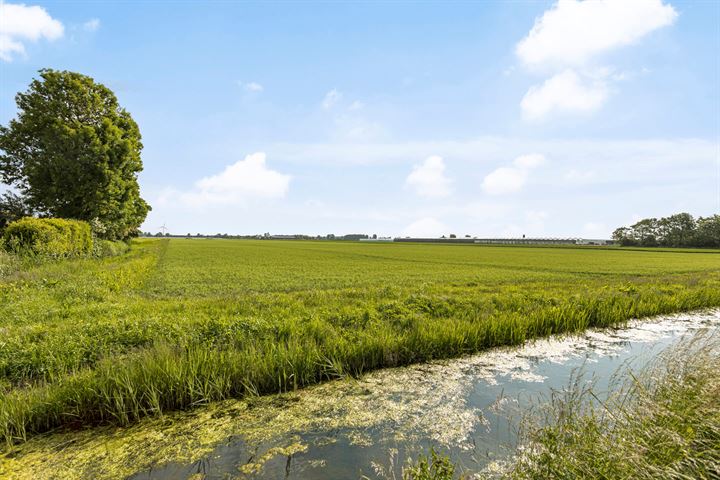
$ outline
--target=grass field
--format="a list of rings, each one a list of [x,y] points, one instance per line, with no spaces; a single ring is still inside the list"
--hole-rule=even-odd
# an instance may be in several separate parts
[[[128,254],[104,259],[84,259],[19,267],[6,260],[0,275],[0,432],[8,447],[32,435],[57,428],[99,424],[126,424],[145,416],[190,407],[225,398],[285,391],[343,375],[356,375],[371,369],[460,355],[496,345],[516,344],[533,337],[621,323],[630,318],[720,305],[720,254],[711,252],[644,251],[580,248],[559,248],[324,242],[177,239],[169,240],[137,240]]]

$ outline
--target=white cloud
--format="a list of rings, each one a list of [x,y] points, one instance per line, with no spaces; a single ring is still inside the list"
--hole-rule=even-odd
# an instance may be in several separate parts
[[[8,4],[0,1],[0,59],[7,62],[11,61],[16,54],[25,55],[24,41],[37,41],[43,38],[52,41],[63,36],[64,28],[61,22],[52,18],[43,7],[35,6],[27,6],[23,4]]]
[[[517,44],[516,51],[518,56],[527,66],[557,66],[582,65],[588,62],[593,56],[624,46],[631,45],[650,32],[673,23],[678,15],[674,8],[670,5],[663,4],[662,0],[595,0],[591,1],[559,0],[553,7],[536,20],[535,24],[526,37]]]
[[[413,222],[404,229],[401,234],[402,237],[413,237],[417,238],[430,237],[439,237],[448,233],[448,228],[446,225],[434,218],[426,217]]]
[[[326,93],[321,104],[324,109],[328,110],[335,106],[342,98],[342,93],[335,89],[333,89]]]
[[[545,71],[554,71],[555,75],[546,80],[543,84],[530,87],[521,101],[523,118],[532,121],[540,120],[555,112],[574,113],[590,113],[600,109],[609,97],[609,85],[631,77],[630,72],[615,72],[612,67],[598,67],[592,64],[599,55],[637,42],[641,38],[656,29],[673,24],[678,15],[673,7],[658,0],[560,0],[539,18],[527,36],[516,45],[516,55],[528,67]]]
[[[498,164],[516,156],[521,152],[543,152],[547,157],[553,159],[553,165],[563,166],[566,170],[583,167],[592,168],[602,165],[602,170],[597,171],[598,180],[604,180],[614,175],[629,174],[631,170],[640,179],[656,178],[664,175],[668,168],[691,176],[701,169],[716,166],[719,143],[715,141],[688,138],[664,139],[626,139],[618,140],[596,139],[553,139],[489,136],[463,140],[441,141],[383,141],[361,142],[340,140],[332,143],[278,143],[268,146],[267,151],[271,158],[281,158],[286,162],[298,165],[335,166],[340,165],[405,165],[408,158],[423,158],[429,150],[445,158],[451,158],[459,167],[467,165]],[[611,167],[619,170],[610,172]]]
[[[516,158],[512,163],[517,167],[523,169],[531,169],[540,166],[545,163],[545,157],[540,154],[525,154],[527,155],[522,155]]]
[[[545,162],[544,156],[537,154],[530,154],[517,157],[513,162],[513,166],[509,167],[502,167],[498,168],[489,174],[483,179],[482,188],[487,194],[494,195],[501,195],[515,193],[521,190],[526,184],[529,176],[530,170],[539,166]]]
[[[291,177],[270,169],[266,165],[266,155],[263,151],[246,156],[246,158],[228,166],[219,174],[203,178],[196,182],[194,191],[180,195],[182,200],[191,205],[201,206],[208,204],[230,204],[256,198],[268,199],[284,197],[288,190]]]
[[[4,35],[0,35],[0,59],[4,61],[8,62],[12,61],[13,55],[16,54],[24,54],[25,52],[24,46],[21,42],[12,40],[12,38]]]
[[[433,229],[437,235],[470,234],[483,237],[531,235],[603,238],[615,228],[649,216],[664,216],[682,210],[707,217],[717,205],[717,153],[720,146],[717,140],[685,139],[551,139],[536,137],[508,137],[489,136],[468,139],[446,140],[271,144],[266,146],[268,168],[284,173],[306,169],[302,179],[293,177],[284,200],[244,199],[224,204],[193,204],[189,193],[199,194],[200,190],[191,186],[169,196],[163,205],[156,199],[163,186],[182,181],[180,172],[168,171],[164,184],[144,183],[144,189],[154,208],[146,225],[154,231],[165,221],[174,231],[246,233],[376,233],[380,235],[398,235],[418,219],[434,219],[449,227]],[[408,158],[426,159],[428,151],[452,160],[453,196],[430,202],[418,202],[416,196],[387,182],[377,182],[376,167],[409,173]],[[512,160],[525,152],[542,152],[547,158],[545,165],[531,169],[521,194],[492,196],[478,190],[482,179],[472,181],[477,173],[486,174],[498,167],[519,167]],[[581,178],[586,170],[595,172],[592,181],[603,188],[569,188],[565,173],[575,169]],[[583,230],[585,222],[601,223],[608,227],[604,234],[599,228]],[[240,146],[234,145],[209,153],[214,156],[239,150]],[[221,173],[226,167],[222,165],[215,170],[208,170],[195,178]],[[315,186],[334,184],[333,192],[320,192]],[[543,220],[542,230],[535,230],[532,220]],[[529,210],[549,213],[545,219],[539,214],[528,214]],[[287,168],[275,166],[280,159]],[[544,192],[541,199],[536,195],[539,188]],[[523,160],[519,164],[536,163]]]
[[[523,188],[527,180],[528,174],[526,170],[509,167],[500,167],[489,174],[483,179],[482,187],[485,192],[492,195],[499,195],[518,192]]]
[[[412,188],[418,195],[433,198],[445,197],[451,194],[451,180],[445,176],[445,165],[442,157],[438,156],[430,156],[423,162],[414,166],[412,171],[406,179],[406,185]]]
[[[83,29],[89,32],[94,32],[98,30],[100,26],[100,20],[96,18],[94,18],[89,20],[83,24]]]
[[[260,84],[256,82],[246,82],[238,81],[238,86],[249,92],[256,92],[258,93],[263,91],[264,89],[263,85]]]
[[[596,111],[604,104],[608,97],[608,88],[602,80],[585,81],[572,70],[567,70],[546,80],[541,86],[531,86],[521,101],[523,118],[533,121],[540,120],[554,113],[584,113]]]

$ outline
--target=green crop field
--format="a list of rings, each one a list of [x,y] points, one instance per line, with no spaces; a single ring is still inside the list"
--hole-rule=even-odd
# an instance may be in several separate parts
[[[83,259],[22,265],[0,257],[0,435],[8,446],[53,428],[103,424],[126,424],[140,418],[226,398],[285,391],[344,375],[356,375],[371,369],[462,355],[492,346],[514,344],[553,333],[620,324],[630,318],[720,305],[720,253],[697,251],[641,251],[614,249],[329,242],[176,239],[168,240],[136,240],[127,254],[106,259]]]

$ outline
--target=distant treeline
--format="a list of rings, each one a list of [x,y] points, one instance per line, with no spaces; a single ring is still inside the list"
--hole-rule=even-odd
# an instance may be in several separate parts
[[[700,217],[696,219],[688,213],[680,213],[668,217],[643,219],[628,227],[620,227],[613,232],[613,240],[623,246],[650,246],[673,247],[715,247],[720,248],[720,215],[715,215],[708,217]]]

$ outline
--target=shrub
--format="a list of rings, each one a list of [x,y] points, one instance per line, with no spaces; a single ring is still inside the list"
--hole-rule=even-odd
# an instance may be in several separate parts
[[[9,224],[3,233],[4,248],[13,253],[53,257],[68,257],[85,255],[91,253],[93,241],[89,224],[84,221],[54,218],[40,218],[26,217]]]
[[[120,255],[126,252],[129,248],[128,242],[120,241],[116,241],[104,240],[95,238],[93,244],[93,255],[97,257],[108,257]]]

